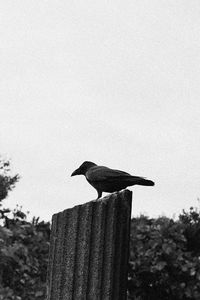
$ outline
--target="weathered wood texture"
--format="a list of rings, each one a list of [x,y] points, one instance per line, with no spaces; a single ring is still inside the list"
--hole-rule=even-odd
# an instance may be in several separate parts
[[[54,215],[52,219],[52,228],[50,244],[50,250],[48,272],[48,292],[47,300],[126,300],[127,286],[127,267],[129,251],[129,241],[131,210],[132,194],[128,189],[120,192],[112,194],[99,200],[89,202],[64,211]]]

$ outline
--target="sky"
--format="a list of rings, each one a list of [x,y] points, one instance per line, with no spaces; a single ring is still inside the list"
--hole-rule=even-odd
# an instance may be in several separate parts
[[[197,199],[200,195],[200,2],[196,0],[157,0],[147,1],[129,0],[125,1],[119,0],[52,1],[48,0],[2,0],[0,4],[0,155],[11,159],[13,173],[19,173],[22,178],[4,202],[5,206],[12,207],[22,204],[23,210],[47,220],[51,219],[52,214],[96,198],[97,194],[94,188],[88,184],[83,176],[70,177],[71,173],[85,160],[128,172],[134,175],[143,176],[155,181],[155,187],[130,186],[133,193],[132,215],[136,216],[142,213],[152,217],[164,215],[171,217],[176,216],[184,209],[198,205]]]

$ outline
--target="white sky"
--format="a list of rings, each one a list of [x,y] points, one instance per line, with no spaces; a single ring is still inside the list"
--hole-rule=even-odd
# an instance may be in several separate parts
[[[14,171],[19,173],[22,177],[16,188],[4,202],[8,206],[23,205],[23,210],[30,210],[32,214],[50,221],[53,213],[96,198],[96,192],[82,176],[70,177],[71,172],[87,159],[98,164],[120,169],[136,175],[146,176],[156,182],[155,187],[133,187],[133,214],[145,213],[150,216],[178,214],[183,209],[198,205],[197,199],[200,195],[200,2],[196,0],[157,0],[146,1],[89,0],[79,1],[5,0],[0,2],[0,153],[11,158]]]

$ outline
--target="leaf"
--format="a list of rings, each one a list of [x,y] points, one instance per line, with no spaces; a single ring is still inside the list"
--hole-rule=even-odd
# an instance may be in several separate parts
[[[44,295],[44,292],[42,291],[37,291],[35,294],[36,297],[40,297]]]

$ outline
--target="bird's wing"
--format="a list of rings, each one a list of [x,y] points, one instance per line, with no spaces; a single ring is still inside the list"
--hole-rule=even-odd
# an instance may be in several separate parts
[[[118,170],[112,169],[102,166],[95,166],[91,168],[86,172],[86,177],[88,181],[96,181],[100,182],[105,181],[113,181],[113,180],[131,177],[132,176],[128,173]]]

